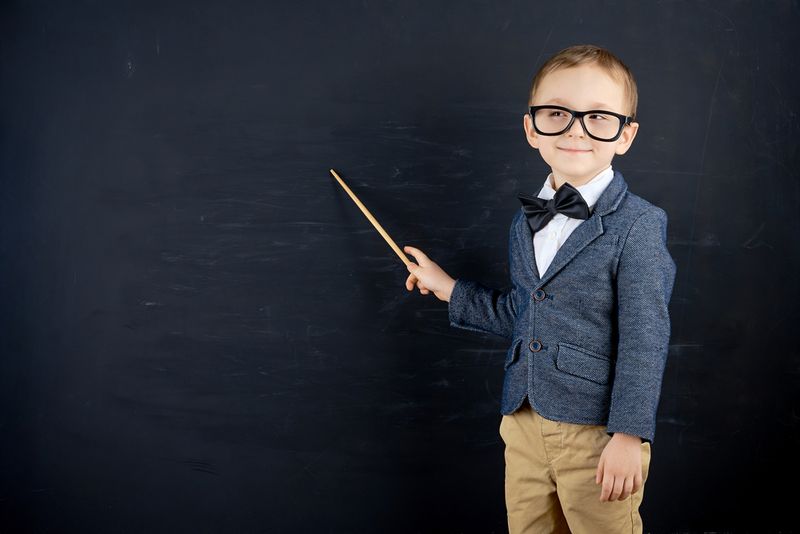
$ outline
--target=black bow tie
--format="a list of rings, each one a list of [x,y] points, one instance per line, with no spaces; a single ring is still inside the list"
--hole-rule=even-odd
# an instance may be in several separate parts
[[[530,197],[519,193],[518,197],[522,205],[533,234],[545,226],[553,217],[557,213],[561,213],[569,217],[580,219],[588,219],[590,214],[588,205],[577,189],[565,181],[558,189],[552,199],[547,200],[536,197]]]

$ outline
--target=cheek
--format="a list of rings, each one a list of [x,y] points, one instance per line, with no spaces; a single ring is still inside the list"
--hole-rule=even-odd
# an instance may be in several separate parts
[[[541,137],[539,137],[540,141],[539,146],[539,151],[541,156],[548,164],[552,165],[554,160],[557,158],[557,150],[553,141],[549,140],[545,140]]]
[[[539,144],[539,150],[544,154],[553,154],[557,152],[556,143],[556,138],[551,136],[538,136]]]
[[[595,152],[599,158],[604,159],[611,159],[615,154],[616,147],[616,143],[607,143],[602,146],[597,147]]]

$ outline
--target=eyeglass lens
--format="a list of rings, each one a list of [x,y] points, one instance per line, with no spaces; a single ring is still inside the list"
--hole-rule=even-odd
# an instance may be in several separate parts
[[[571,114],[563,110],[555,108],[542,108],[535,111],[533,118],[537,129],[547,134],[553,134],[562,132],[567,126],[572,118]],[[592,113],[584,116],[583,121],[587,131],[592,135],[604,139],[611,139],[616,135],[620,129],[621,122],[620,118],[613,115],[600,113]]]

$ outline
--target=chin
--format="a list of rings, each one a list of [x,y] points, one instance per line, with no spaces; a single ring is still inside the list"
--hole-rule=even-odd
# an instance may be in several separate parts
[[[589,165],[585,166],[567,166],[551,167],[556,174],[572,181],[582,181],[590,179],[599,172],[594,166]]]
[[[583,176],[593,172],[592,170],[597,167],[590,165],[558,165],[552,167],[554,171],[564,176],[577,177]]]

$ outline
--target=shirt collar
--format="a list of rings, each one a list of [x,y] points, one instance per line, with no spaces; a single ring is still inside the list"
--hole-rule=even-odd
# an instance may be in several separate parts
[[[575,187],[587,203],[588,207],[591,209],[613,178],[614,172],[611,165],[599,173],[585,184]],[[546,179],[543,186],[537,197],[547,200],[553,198],[556,192],[551,185],[552,171]]]

